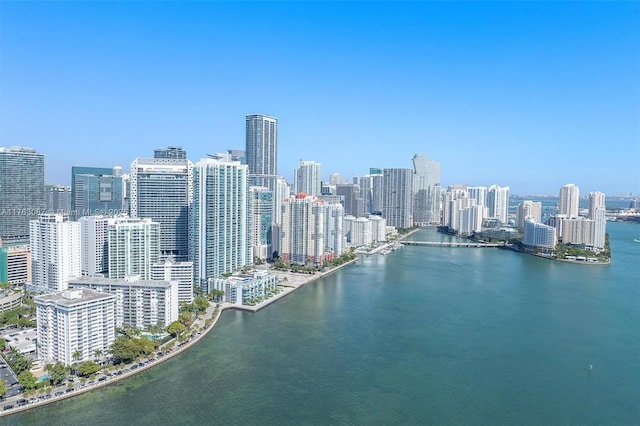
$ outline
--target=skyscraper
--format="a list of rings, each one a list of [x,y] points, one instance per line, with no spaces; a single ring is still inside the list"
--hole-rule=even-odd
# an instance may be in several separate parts
[[[572,184],[566,184],[561,188],[559,193],[558,214],[565,215],[569,218],[574,218],[578,216],[579,208],[579,189],[576,185]]]
[[[118,217],[108,225],[108,248],[109,278],[122,278],[138,276],[143,280],[151,280],[151,266],[159,261],[160,245],[160,225],[148,218],[143,219],[124,217]]]
[[[91,216],[85,216],[79,219],[81,231],[81,272],[83,276],[107,276],[109,266],[108,255],[108,228],[109,224],[115,223],[115,218],[101,215],[95,215]]]
[[[415,154],[413,158],[414,171],[413,182],[413,219],[414,223],[433,224],[440,223],[440,163],[430,159],[426,156],[421,154]]]
[[[83,216],[98,215],[114,215],[124,213],[123,208],[123,189],[122,168],[117,166],[112,168],[92,167],[72,166],[71,189],[71,201],[72,219],[78,219]]]
[[[169,146],[168,152],[176,154],[173,158],[168,156],[153,159],[143,158],[137,158],[131,163],[130,182],[130,207],[131,217],[150,218],[160,224],[160,259],[164,260],[171,256],[177,261],[184,261],[188,260],[189,207],[192,195],[192,163],[181,155],[177,155]]]
[[[80,224],[69,220],[68,215],[54,214],[42,214],[38,219],[30,222],[30,239],[32,284],[47,292],[65,291],[68,287],[68,280],[81,276],[81,235]]]
[[[228,154],[220,154],[212,158],[201,159],[193,167],[193,202],[191,210],[190,237],[190,258],[194,265],[194,285],[199,285],[205,292],[209,292],[209,279],[218,278],[224,274],[234,272],[251,263],[251,257],[249,223],[248,167],[230,159]]]
[[[57,213],[70,214],[71,206],[71,187],[63,185],[45,185],[45,195],[46,213]]]
[[[253,257],[266,260],[272,258],[272,237],[273,215],[273,192],[265,187],[252,187],[250,189],[251,232],[251,245],[253,252]]]
[[[14,147],[8,148],[0,147],[0,237],[6,243],[26,243],[29,239],[30,220],[37,220],[40,214],[45,212],[44,154],[37,153],[32,148]]]
[[[281,235],[281,250],[280,255],[284,262],[306,265],[321,266],[328,257],[333,258],[334,253],[327,253],[325,249],[324,236],[326,211],[323,207],[323,202],[316,197],[300,193],[294,197],[289,197],[283,201],[283,213]]]
[[[246,160],[250,177],[249,184],[252,186],[260,186],[267,187],[273,191],[273,180],[264,178],[277,176],[277,152],[278,130],[278,122],[277,118],[259,114],[246,115]]]
[[[309,195],[316,196],[321,196],[321,164],[314,161],[305,161],[301,160],[298,167],[295,172],[295,192],[299,193],[303,192]]]
[[[541,223],[542,207],[542,203],[529,200],[525,200],[518,206],[516,215],[517,219],[517,228],[520,230],[524,230],[525,225],[525,221],[529,221],[535,223]]]
[[[492,185],[488,188],[487,195],[487,203],[489,218],[494,218],[500,220],[501,223],[506,224],[508,220],[509,191],[510,187],[501,187],[497,185]]]
[[[593,247],[600,249],[604,248],[606,239],[606,217],[605,194],[598,191],[589,193],[589,214],[588,218],[593,221]]]
[[[386,219],[387,225],[402,228],[411,228],[413,224],[412,210],[413,172],[411,169],[403,168],[385,168],[383,171],[383,200],[382,217]]]

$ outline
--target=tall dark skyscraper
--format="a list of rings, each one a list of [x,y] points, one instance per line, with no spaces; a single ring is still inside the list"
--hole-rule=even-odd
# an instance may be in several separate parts
[[[44,154],[38,153],[31,148],[17,147],[5,148],[0,146],[0,237],[6,243],[29,242],[29,224],[30,220],[38,219],[39,215],[44,212],[45,208]]]
[[[274,190],[274,179],[277,175],[277,144],[278,122],[277,118],[259,114],[246,116],[246,159],[249,170],[249,184],[253,186],[262,186]]]

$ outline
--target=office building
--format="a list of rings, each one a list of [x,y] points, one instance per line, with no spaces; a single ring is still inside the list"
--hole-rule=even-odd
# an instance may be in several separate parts
[[[340,184],[336,186],[336,195],[343,197],[344,205],[345,215],[350,215],[356,217],[362,217],[369,213],[365,211],[365,201],[359,185],[351,184]]]
[[[115,339],[115,306],[116,296],[87,289],[76,289],[35,297],[37,324],[37,350],[38,358],[43,360],[45,364],[60,362],[67,365],[77,362],[93,360],[97,351],[107,353]],[[76,351],[80,354],[79,358],[74,355]]]
[[[23,285],[31,281],[31,264],[30,249],[28,244],[12,245],[3,245],[0,241],[0,283],[8,283],[12,285]]]
[[[411,228],[413,225],[412,204],[413,182],[413,170],[406,168],[385,168],[383,171],[383,201],[382,216],[387,220],[387,225],[399,228]]]
[[[299,162],[299,166],[295,171],[295,180],[294,185],[296,193],[305,193],[312,196],[321,196],[321,164],[314,161],[301,161]]]
[[[383,197],[383,173],[377,174],[369,174],[361,177],[360,182],[360,189],[363,200],[365,212],[368,214],[382,215]]]
[[[42,214],[38,219],[30,222],[30,239],[32,283],[34,287],[49,293],[62,291],[67,289],[68,281],[81,275],[81,231],[79,222],[70,221],[68,215],[56,214]]]
[[[112,168],[92,167],[72,166],[71,191],[71,217],[76,220],[83,216],[100,215],[116,215],[125,213],[123,206],[123,185],[122,168],[118,166]]]
[[[267,187],[273,191],[275,189],[273,180],[267,178],[272,178],[277,176],[277,155],[278,133],[278,122],[277,118],[260,114],[246,115],[246,162],[250,176],[249,185]]]
[[[165,327],[178,319],[179,312],[178,285],[177,281],[153,280],[141,280],[136,277],[121,279],[114,279],[98,277],[82,277],[69,282],[71,288],[79,290],[89,289],[98,292],[115,296],[114,322],[116,327],[122,327],[125,323],[137,329],[144,330],[151,326],[161,325]]]
[[[193,203],[191,211],[190,242],[190,258],[194,265],[194,285],[199,285],[207,294],[209,291],[208,280],[240,270],[244,266],[252,263],[251,254],[249,220],[248,167],[230,159],[228,154],[220,154],[212,158],[203,159],[196,163],[193,170]]]
[[[188,239],[189,225],[189,207],[192,195],[192,163],[180,154],[175,153],[175,157],[151,158],[137,158],[131,164],[129,179],[130,190],[129,194],[130,204],[130,216],[136,218],[149,218],[160,224],[160,257],[162,261],[170,256],[179,261],[184,261],[188,260],[189,243]],[[173,156],[174,152],[169,146],[168,150]]]
[[[39,215],[45,211],[44,155],[30,148],[18,147],[5,148],[0,146],[0,238],[6,243],[12,243],[23,244],[29,242],[30,221],[38,219]]]
[[[143,280],[150,280],[152,265],[160,261],[160,225],[148,218],[141,218],[117,217],[108,226],[108,277],[122,279],[127,277],[138,276]]]
[[[45,213],[52,213],[71,214],[71,187],[63,185],[45,185]]]
[[[440,209],[440,163],[430,159],[426,156],[421,154],[415,154],[413,158],[414,173],[413,180],[413,202],[412,206],[413,212],[413,222],[423,224],[440,224]]]

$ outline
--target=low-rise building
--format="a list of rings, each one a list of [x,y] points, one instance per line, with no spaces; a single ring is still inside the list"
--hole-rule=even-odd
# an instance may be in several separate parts
[[[210,287],[219,290],[224,291],[224,301],[236,304],[240,304],[244,305],[249,304],[251,300],[266,296],[269,291],[273,291],[277,289],[278,278],[277,274],[270,273],[267,271],[256,271],[251,276],[245,275],[238,275],[225,278],[217,278],[211,280]]]

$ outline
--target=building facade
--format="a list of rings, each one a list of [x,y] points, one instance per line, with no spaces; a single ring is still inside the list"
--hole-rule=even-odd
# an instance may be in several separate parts
[[[413,202],[412,206],[414,223],[429,224],[439,224],[441,219],[440,204],[440,163],[430,159],[426,156],[421,154],[415,154],[413,158],[414,173],[413,180]]]
[[[255,187],[251,186],[249,190],[250,195],[251,229],[251,245],[253,258],[263,259],[264,260],[271,259],[273,250],[272,243],[273,211],[273,192],[266,187]]]
[[[162,262],[152,265],[152,280],[176,281],[178,285],[178,303],[192,303],[194,298],[193,273],[193,262],[178,262],[170,258]]]
[[[81,231],[79,222],[70,221],[68,215],[56,214],[42,214],[38,220],[31,221],[30,230],[31,272],[33,286],[47,292],[59,292],[67,289],[68,281],[81,275]]]
[[[37,323],[37,357],[47,363],[61,362],[66,365],[78,362],[93,360],[97,350],[107,353],[115,339],[115,296],[87,289],[65,291],[43,296],[35,296]],[[81,354],[79,358],[73,355],[77,352]]]
[[[411,228],[413,225],[412,202],[413,196],[413,172],[411,169],[399,168],[385,168],[383,171],[383,202],[382,217],[386,219],[387,225],[399,228]]]
[[[295,172],[295,180],[294,185],[296,194],[304,192],[312,196],[321,196],[321,164],[314,161],[300,161],[298,167]]]
[[[111,168],[94,167],[72,166],[71,189],[71,217],[76,220],[83,216],[100,215],[116,215],[125,213],[123,205],[124,193],[122,172],[122,168],[118,166]]]
[[[160,257],[162,261],[170,256],[179,261],[188,261],[189,206],[192,198],[192,170],[193,164],[182,155],[184,151],[176,151],[170,147],[165,150],[155,150],[167,156],[159,158],[137,158],[132,163],[129,177],[130,193],[129,191],[131,217],[138,218],[149,218],[160,224]]]
[[[259,114],[246,115],[246,144],[245,148],[246,162],[250,176],[249,183],[252,186],[263,186],[275,191],[272,178],[277,176],[278,119],[270,116]]]
[[[116,217],[108,226],[108,277],[120,279],[127,277],[139,276],[142,280],[149,280],[151,276],[151,266],[160,261],[160,225],[148,218],[143,219],[124,217]]]
[[[578,217],[579,209],[579,189],[576,185],[572,184],[566,184],[559,190],[558,211],[558,215],[565,215],[570,218]]]
[[[116,218],[100,215],[94,216],[83,216],[79,220],[81,231],[81,276],[107,276],[109,267],[108,248],[108,231],[109,225],[115,223]]]
[[[323,202],[316,197],[301,193],[295,196],[286,198],[283,203],[282,225],[280,230],[281,246],[280,257],[286,262],[319,267],[327,260],[334,257],[334,253],[327,253],[324,241],[324,233],[325,211],[323,207]]]
[[[194,194],[191,212],[190,241],[190,258],[194,265],[194,285],[199,285],[207,294],[209,291],[208,280],[240,270],[243,266],[251,264],[249,198],[248,167],[221,154],[215,158],[202,159],[194,165],[193,186]]]
[[[29,242],[30,221],[38,219],[39,215],[45,212],[44,154],[38,153],[31,148],[17,147],[5,148],[0,146],[0,238],[6,243],[22,244]]]
[[[63,185],[45,185],[45,213],[52,213],[71,214],[71,187]]]

